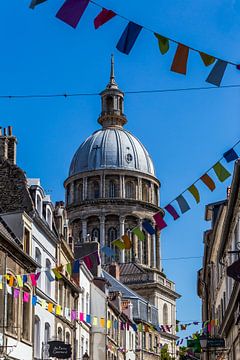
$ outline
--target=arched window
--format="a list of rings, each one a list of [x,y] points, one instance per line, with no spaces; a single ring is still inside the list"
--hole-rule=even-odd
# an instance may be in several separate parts
[[[70,344],[71,343],[70,338],[70,334],[67,330],[66,334],[65,338],[66,336],[65,342],[66,340],[66,344]]]
[[[127,198],[134,198],[135,196],[134,186],[133,182],[129,181],[126,183],[125,196]]]
[[[59,341],[63,341],[63,331],[61,327],[58,327],[57,337]]]
[[[40,358],[40,326],[40,321],[39,317],[35,315],[34,320],[34,357],[36,358]]]
[[[166,303],[164,303],[163,308],[163,322],[164,326],[166,324],[168,324],[168,307]]]
[[[115,198],[117,195],[117,189],[115,181],[112,181],[112,179],[109,183],[109,197],[111,198]]]
[[[50,339],[51,335],[51,328],[49,323],[45,323],[44,336],[44,341],[46,345]]]
[[[47,273],[45,277],[46,287],[46,292],[48,296],[51,296],[51,282],[47,275]],[[46,259],[46,270],[49,271],[51,270],[51,263],[49,259]]]
[[[94,181],[93,186],[93,198],[99,198],[100,194],[99,182],[98,181]]]
[[[112,111],[113,109],[113,97],[112,96],[108,96],[106,99],[106,103],[107,111]]]
[[[37,246],[35,249],[35,259],[38,264],[41,265],[41,261],[42,257],[41,256],[41,252],[39,248]]]
[[[23,292],[22,311],[22,335],[24,339],[25,340],[29,341],[32,339],[30,338],[31,332],[31,328],[30,323],[31,325],[32,307],[30,301],[30,290],[28,287],[24,286],[23,288]]]
[[[37,194],[36,200],[36,204],[37,210],[40,216],[42,216],[42,200],[39,194]]]
[[[79,201],[82,201],[83,199],[83,185],[81,182],[78,187],[78,197],[77,197]]]
[[[98,228],[94,228],[92,231],[92,241],[98,241],[100,236],[98,235],[100,235],[99,230]]]
[[[142,200],[146,202],[149,202],[149,188],[147,184],[143,184],[142,191]]]
[[[51,230],[52,228],[52,214],[50,209],[48,208],[47,207],[46,220],[50,228]]]
[[[117,229],[113,227],[110,227],[108,231],[108,240],[107,242],[109,247],[111,247],[111,242],[117,239]]]

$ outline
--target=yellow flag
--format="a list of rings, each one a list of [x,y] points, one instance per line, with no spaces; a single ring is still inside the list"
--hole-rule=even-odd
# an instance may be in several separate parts
[[[92,324],[93,326],[97,326],[98,324],[98,319],[95,315],[93,318],[93,323]]]
[[[108,320],[107,323],[107,329],[110,329],[111,327],[111,320]]]
[[[45,309],[46,309],[46,307],[47,305],[45,300],[41,300],[41,307]]]
[[[125,249],[125,245],[124,242],[119,239],[112,241],[112,245],[114,246],[115,245],[116,246],[121,250]]]
[[[61,306],[60,305],[56,305],[56,315],[61,315]]]
[[[17,278],[17,282],[19,287],[23,287],[23,283],[22,276],[21,275],[17,275],[16,278]]]

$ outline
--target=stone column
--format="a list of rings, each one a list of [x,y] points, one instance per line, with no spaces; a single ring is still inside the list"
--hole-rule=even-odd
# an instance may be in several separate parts
[[[99,221],[100,219],[100,248],[104,246],[105,246],[105,215],[101,215],[103,216],[100,216]],[[101,260],[103,264],[104,262],[104,255],[101,251]]]
[[[158,231],[156,231],[156,236],[155,234],[156,238],[156,266],[158,270],[159,268],[160,272],[162,268],[161,261],[161,255],[160,238],[160,232]]]
[[[155,196],[154,195],[154,185],[155,184],[151,183],[151,191],[150,189],[151,193],[150,202],[152,203],[156,203],[154,201]]]
[[[142,200],[142,179],[140,178],[138,178],[138,200],[142,201],[140,200]]]
[[[70,187],[70,198],[69,201],[70,199],[69,203],[72,204],[74,201],[74,182],[71,182]]]
[[[83,199],[84,201],[87,197],[87,177],[84,177],[83,180]]]
[[[101,177],[101,186],[102,192],[101,193],[101,197],[104,198],[106,197],[105,184],[105,175],[104,173]]]
[[[138,258],[141,264],[142,264],[142,246],[143,242],[142,241],[138,241]],[[142,231],[142,219],[139,219],[139,226]],[[143,240],[146,241],[146,240],[147,239]]]
[[[122,198],[123,198],[123,176],[121,175],[119,175],[119,197]]]
[[[125,218],[122,216],[121,215],[119,219],[120,223],[120,238],[123,234],[124,236],[125,230],[124,226],[125,224]],[[125,259],[125,250],[120,250],[120,262],[123,263],[124,263]]]
[[[85,220],[82,220],[82,239],[79,240],[83,240],[83,242],[86,242],[87,236],[87,220],[83,219]]]
[[[125,177],[126,176],[122,175],[122,197],[125,198]]]
[[[151,266],[151,237],[148,233],[147,238],[147,265],[150,266]]]
[[[139,241],[137,236],[134,233],[132,236],[133,240],[132,253],[132,261],[134,261],[135,262],[138,258],[138,241]]]
[[[151,236],[151,267],[154,268],[156,267],[156,236],[155,234]]]

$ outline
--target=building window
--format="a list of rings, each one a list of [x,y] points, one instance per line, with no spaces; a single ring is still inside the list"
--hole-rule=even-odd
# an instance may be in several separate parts
[[[61,327],[58,327],[57,337],[59,341],[63,341],[63,331]]]
[[[134,183],[132,181],[128,181],[126,184],[126,186],[125,197],[131,199],[135,198]]]
[[[48,296],[51,296],[51,282],[48,278],[46,274],[45,278],[46,284],[46,292]],[[51,263],[49,259],[46,259],[46,270],[50,271],[51,269]]]
[[[81,358],[82,358],[84,354],[84,338],[82,335],[81,340],[80,354]]]
[[[34,357],[36,358],[40,358],[40,320],[38,316],[35,316],[34,321]]]
[[[7,327],[7,331],[11,333],[16,335],[17,333],[17,327],[16,329],[17,322],[18,304],[18,299],[14,299],[14,295],[12,287],[11,288],[11,294],[9,290],[9,292],[7,292],[6,301],[7,317],[6,322]]]
[[[24,228],[24,250],[29,256],[30,254],[30,232],[25,226]]]
[[[115,181],[112,181],[112,179],[109,183],[109,197],[111,198],[115,198],[117,195],[117,189]]]
[[[31,340],[30,336],[31,332],[31,320],[32,309],[31,305],[30,300],[27,302],[22,301],[22,335],[25,340],[29,341]],[[30,296],[30,290],[28,287],[24,286],[23,288],[23,292],[25,293],[29,293]]]
[[[38,212],[41,218],[42,214],[42,201],[40,195],[37,195],[36,203],[36,207]]]
[[[44,341],[46,345],[50,339],[51,335],[51,328],[49,323],[45,323],[44,336]]]
[[[149,202],[149,186],[147,184],[143,184],[142,191],[142,200],[146,202]]]
[[[94,180],[93,187],[93,198],[95,198],[95,199],[100,197],[100,193],[99,182],[95,181]]]
[[[109,227],[108,234],[108,246],[111,247],[111,242],[117,239],[117,229],[113,227],[111,227],[110,229]]]
[[[111,112],[113,109],[113,98],[112,96],[108,96],[106,99],[106,104],[107,112]]]
[[[153,350],[153,347],[152,344],[153,346],[152,341],[152,336],[149,332],[149,349],[150,351]]]
[[[52,215],[51,210],[47,208],[46,219],[47,222],[50,228],[51,230],[52,228]]]
[[[89,303],[89,293],[87,293],[86,296],[86,314],[90,314]]]
[[[166,303],[164,303],[163,308],[163,324],[166,325],[168,324],[168,307]]]
[[[42,257],[41,258],[41,253],[40,249],[36,247],[35,250],[35,259],[38,264],[41,265],[41,261]],[[40,266],[39,267],[40,269]]]
[[[66,332],[66,340],[65,338],[66,344],[70,344],[71,343],[70,338],[70,333],[68,332]]]
[[[146,349],[146,333],[144,332],[142,332],[142,348],[145,349]]]
[[[92,231],[92,241],[98,241],[100,236],[99,237],[100,233],[99,235],[99,229],[98,228],[94,228]]]

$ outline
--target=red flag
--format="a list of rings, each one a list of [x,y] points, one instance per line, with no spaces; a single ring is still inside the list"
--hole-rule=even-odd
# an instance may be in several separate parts
[[[182,44],[178,44],[178,45],[174,58],[171,68],[171,71],[186,75],[187,65],[188,56],[189,52],[189,48],[186,46]]]
[[[116,13],[111,10],[110,10],[103,8],[102,10],[97,16],[94,20],[94,25],[95,29],[97,29],[102,25],[104,24],[115,16],[116,16]]]

